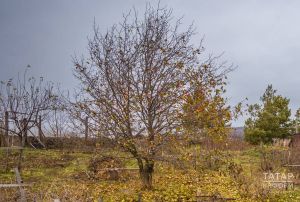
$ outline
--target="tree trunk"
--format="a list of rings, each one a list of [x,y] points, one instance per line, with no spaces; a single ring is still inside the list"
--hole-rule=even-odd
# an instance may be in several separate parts
[[[143,164],[140,164],[139,162],[139,167],[140,177],[142,181],[143,187],[143,189],[152,189],[152,177],[154,169],[154,162],[151,162],[147,161]]]
[[[147,170],[142,170],[144,171],[140,171],[141,178],[142,180],[144,190],[145,189],[152,189],[152,172],[148,172]]]

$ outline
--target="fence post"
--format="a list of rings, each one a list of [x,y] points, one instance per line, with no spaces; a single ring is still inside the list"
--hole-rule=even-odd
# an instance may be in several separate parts
[[[100,195],[98,201],[99,202],[103,202],[103,199]]]
[[[16,168],[14,169],[16,177],[16,181],[18,185],[22,185],[23,181],[22,181],[18,168]],[[25,191],[22,186],[19,186],[19,190],[21,198],[21,202],[26,202],[26,196]]]
[[[0,123],[0,145],[1,147],[5,147],[4,138],[4,121],[3,119]]]
[[[25,117],[22,121],[22,147],[26,146],[24,145],[28,143],[27,140],[27,131],[28,133],[27,128],[27,120]]]
[[[142,202],[142,196],[140,192],[138,195],[138,202]]]
[[[24,147],[22,147],[23,148],[20,148],[19,153],[18,164],[18,168],[20,172],[22,168],[23,153],[23,151]]]
[[[88,136],[88,117],[86,117],[85,120],[85,141],[87,144]]]
[[[7,124],[9,124],[8,119],[9,118],[8,115],[8,111],[5,111],[5,130],[4,139],[4,143],[6,147],[9,147],[9,142],[8,137],[9,139],[9,132],[8,134],[9,129],[9,125]],[[9,151],[10,150],[6,149],[6,171],[8,171],[8,161]]]
[[[196,196],[196,202],[200,202],[201,200],[198,198],[201,196],[201,192],[200,189],[197,189]]]
[[[39,115],[38,122],[38,135],[41,142],[43,142],[42,130],[41,125],[42,127],[41,115]]]
[[[8,148],[9,144],[8,142],[9,132],[8,134],[9,128],[8,113],[8,111],[5,111],[5,129],[4,142],[5,146],[7,146]]]

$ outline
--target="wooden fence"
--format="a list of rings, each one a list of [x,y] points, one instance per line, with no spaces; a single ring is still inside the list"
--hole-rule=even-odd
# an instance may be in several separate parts
[[[28,184],[23,184],[23,180],[22,179],[18,168],[16,168],[18,167],[14,168],[14,170],[16,178],[16,184],[0,184],[0,188],[19,188],[20,202],[25,202],[27,201],[26,197],[26,193],[24,187],[27,186],[31,186]]]

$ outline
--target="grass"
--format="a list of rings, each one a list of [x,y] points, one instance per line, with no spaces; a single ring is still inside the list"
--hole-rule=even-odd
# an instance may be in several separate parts
[[[263,190],[258,190],[257,184],[261,179],[261,171],[259,170],[260,160],[259,148],[252,147],[243,151],[229,151],[227,153],[236,165],[241,165],[243,170],[241,175],[233,176],[232,170],[228,170],[225,164],[216,170],[202,169],[193,169],[189,164],[189,159],[182,159],[180,163],[189,165],[184,169],[179,168],[166,163],[160,162],[156,163],[154,178],[154,190],[149,191],[141,190],[141,185],[137,171],[130,171],[124,174],[120,180],[114,181],[94,179],[89,176],[88,165],[94,153],[89,153],[77,151],[43,150],[25,149],[22,173],[22,177],[25,183],[31,183],[32,186],[26,188],[27,194],[30,199],[36,198],[42,201],[53,201],[54,198],[59,198],[65,201],[96,201],[101,195],[105,201],[136,201],[139,193],[142,195],[144,201],[177,201],[180,196],[183,201],[188,201],[195,200],[196,193],[204,195],[219,194],[224,197],[235,198],[239,201],[258,201],[255,195],[263,194]],[[299,187],[292,191],[278,191],[274,190],[267,200],[274,201],[299,201],[300,192]],[[0,183],[11,183],[14,179],[14,174],[12,168],[17,165],[13,163],[17,156],[17,152],[13,152],[11,156],[9,163],[11,170],[8,173],[3,170],[4,165],[0,165]],[[113,151],[97,151],[103,155],[116,155],[121,156],[125,166],[129,168],[137,168],[136,161],[132,159],[126,154]],[[16,195],[16,190],[6,190],[1,193],[5,201],[14,200],[11,196]],[[1,162],[5,162],[5,153],[1,152],[0,155]],[[245,184],[238,184],[242,180],[246,180]]]

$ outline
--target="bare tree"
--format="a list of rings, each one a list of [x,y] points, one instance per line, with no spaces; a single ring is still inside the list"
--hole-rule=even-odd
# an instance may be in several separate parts
[[[89,41],[89,56],[85,58],[74,58],[75,69],[74,73],[81,83],[81,93],[85,94],[77,105],[90,117],[93,129],[117,142],[124,150],[130,153],[137,161],[144,188],[152,188],[152,177],[157,151],[162,144],[165,136],[175,134],[181,122],[179,116],[182,109],[182,97],[188,92],[190,80],[186,78],[193,71],[198,68],[203,68],[198,55],[203,51],[203,46],[196,47],[192,45],[191,39],[194,34],[194,29],[191,25],[186,31],[180,31],[181,20],[173,21],[171,10],[159,7],[155,8],[148,4],[144,16],[140,19],[136,11],[125,16],[123,22],[114,26],[104,34],[99,33],[98,27],[94,26],[94,38]],[[205,68],[216,68],[208,64]]]
[[[16,80],[10,79],[6,82],[1,81],[0,92],[0,112],[2,116],[6,112],[8,112],[9,118],[13,122],[14,128],[9,130],[10,132],[18,135],[23,146],[28,144],[27,137],[27,132],[32,128],[37,126],[39,120],[39,116],[41,116],[41,120],[45,119],[47,113],[53,106],[57,98],[57,97],[54,93],[54,86],[52,83],[43,81],[43,77],[36,79],[33,77],[27,77],[27,68],[22,78],[19,75]]]
[[[67,136],[69,131],[70,131],[70,122],[68,114],[65,110],[59,107],[54,107],[48,115],[46,119],[47,127],[47,129],[46,129],[49,135],[55,137],[63,137]]]
[[[94,131],[91,129],[96,128],[93,121],[92,118],[88,124],[86,122],[86,120],[90,118],[89,110],[87,109],[82,108],[83,104],[82,100],[84,100],[84,96],[81,95],[84,95],[80,92],[75,92],[74,96],[71,98],[69,94],[64,94],[62,97],[62,101],[63,101],[61,105],[67,116],[68,122],[68,124],[71,129],[72,134],[76,134],[82,136],[86,131],[86,123],[87,125],[93,126],[89,128],[89,136],[95,136]]]

